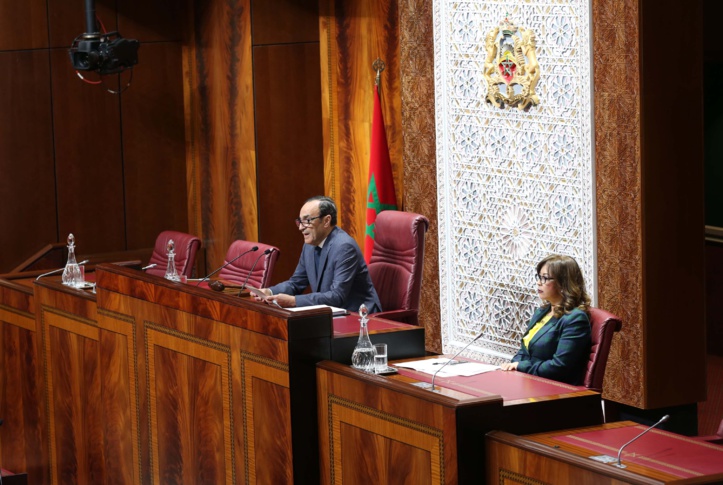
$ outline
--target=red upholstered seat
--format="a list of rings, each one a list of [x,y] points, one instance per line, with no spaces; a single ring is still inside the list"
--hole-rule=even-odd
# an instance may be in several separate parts
[[[201,245],[201,240],[197,237],[186,233],[175,231],[163,231],[158,236],[155,243],[154,249],[148,264],[156,264],[156,267],[147,269],[146,273],[162,277],[165,277],[168,258],[167,251],[167,244],[169,240],[174,240],[175,254],[174,259],[177,271],[179,275],[184,275],[190,278],[192,275],[197,253]]]
[[[418,316],[421,288],[424,253],[425,235],[429,225],[428,219],[421,215],[409,212],[395,211],[383,211],[377,215],[375,226],[375,239],[373,253],[368,266],[371,279],[380,299],[383,311],[374,315],[411,324],[418,324]]]
[[[250,252],[235,261],[221,270],[218,276],[221,280],[243,284],[248,276],[248,285],[258,288],[268,287],[270,281],[275,263],[280,254],[278,248],[266,244],[242,240],[237,240],[231,244],[226,254],[224,264],[232,260],[239,255],[257,246],[259,250]],[[269,250],[269,254],[264,254],[265,250]]]
[[[608,358],[611,343],[614,333],[621,329],[622,323],[620,318],[604,310],[596,308],[590,308],[590,315],[592,344],[584,382],[584,386],[592,390],[602,392],[603,379]]]

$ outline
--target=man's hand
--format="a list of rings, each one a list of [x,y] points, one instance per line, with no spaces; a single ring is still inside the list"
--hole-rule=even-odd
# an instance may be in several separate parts
[[[296,303],[295,296],[293,296],[281,293],[277,295],[269,296],[266,301],[271,303],[272,302],[276,302],[280,306],[284,308],[291,307],[295,307]]]
[[[271,296],[272,296],[272,293],[270,289],[266,288],[261,288],[260,291],[264,293],[266,296],[266,298],[263,298],[255,294],[254,293],[254,298],[258,301],[262,301]]]
[[[508,371],[513,371],[517,369],[518,363],[519,362],[509,362],[511,363],[507,363],[501,364],[500,368],[503,370]]]

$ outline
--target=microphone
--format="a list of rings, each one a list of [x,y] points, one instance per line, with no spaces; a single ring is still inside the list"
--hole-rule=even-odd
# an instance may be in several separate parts
[[[618,453],[617,462],[614,466],[621,468],[626,468],[626,465],[621,464],[621,455],[624,448],[641,437],[648,432],[657,426],[669,420],[670,416],[669,415],[665,415],[657,422],[648,428],[628,442],[621,447]]]
[[[245,289],[249,279],[253,272],[257,263],[258,263],[261,258],[269,254],[274,250],[270,248],[267,248],[262,254],[257,257],[247,275],[242,285],[241,286],[241,290]]]
[[[474,342],[478,340],[483,334],[483,331],[477,335],[451,358],[441,366],[433,375],[431,385],[430,387],[424,387],[434,392],[436,392],[434,389],[434,382],[438,373],[445,367],[449,364],[454,361],[454,359],[458,356],[465,350]]]
[[[54,274],[64,271],[65,267],[63,267],[52,271],[44,273],[38,276],[35,281],[36,281],[43,277]],[[85,264],[89,262],[89,260],[85,260],[77,264],[80,266]]]
[[[209,278],[223,269],[243,256],[251,252],[258,250],[258,246],[253,246],[252,248],[240,254],[223,265],[206,276],[199,281],[195,286],[198,286],[204,281],[208,280]]]
[[[155,268],[157,266],[159,266],[155,263],[151,264],[150,264],[141,268],[141,271],[144,271],[148,269]]]

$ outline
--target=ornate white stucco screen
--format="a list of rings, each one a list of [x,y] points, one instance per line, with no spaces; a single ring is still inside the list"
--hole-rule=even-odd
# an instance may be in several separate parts
[[[494,362],[506,360],[516,353],[528,319],[540,302],[536,295],[534,268],[537,262],[550,253],[571,255],[580,263],[591,298],[596,299],[594,185],[591,118],[590,5],[588,0],[470,1],[434,0],[434,25],[441,318],[444,352],[455,352],[481,331],[484,335],[470,348],[473,354]],[[485,101],[488,89],[484,74],[486,56],[485,37],[506,18],[518,27],[530,30],[536,38],[536,54],[541,74],[536,89],[540,104],[525,111],[508,106],[501,109]]]

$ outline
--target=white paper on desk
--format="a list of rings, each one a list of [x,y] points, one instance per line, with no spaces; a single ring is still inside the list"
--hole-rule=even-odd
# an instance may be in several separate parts
[[[325,305],[310,305],[312,306],[298,307],[294,307],[286,308],[286,310],[294,312],[320,308],[331,308],[332,314],[333,316],[344,315],[348,314],[347,310],[342,308]]]
[[[267,297],[268,299],[268,295],[259,289],[246,284],[245,289],[247,290],[252,294],[257,296],[265,301]]]
[[[450,359],[442,357],[442,358],[429,359],[400,363],[394,363],[395,366],[409,368],[432,375],[439,371],[436,375],[442,377],[465,376],[472,376],[496,370],[500,368],[499,366],[469,361],[462,359],[455,359],[456,364],[451,364],[441,367],[444,363],[449,361]]]

